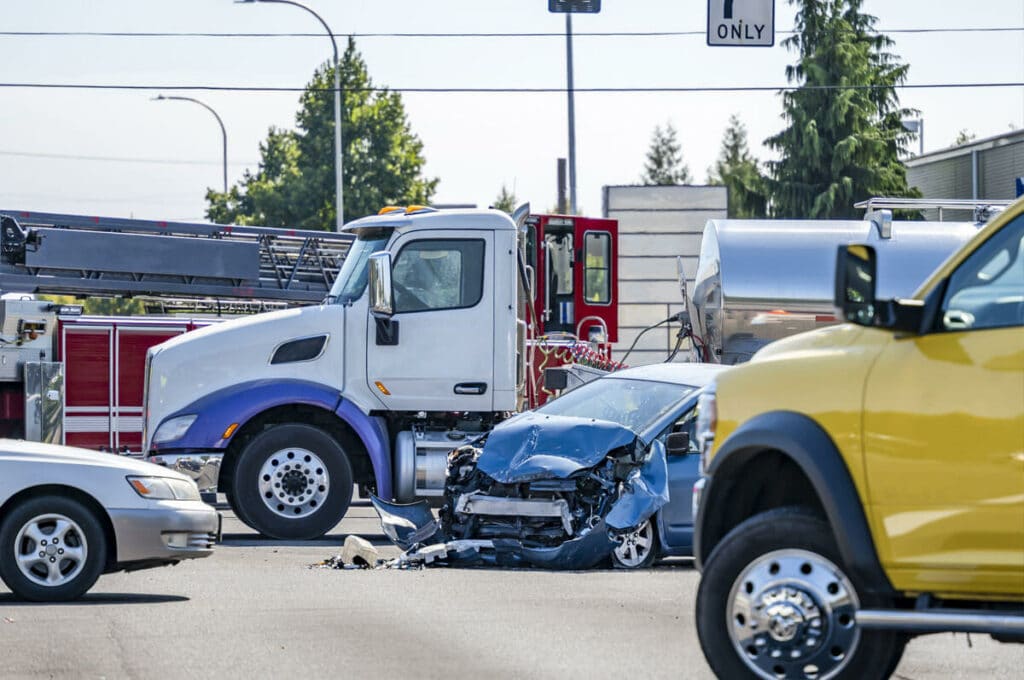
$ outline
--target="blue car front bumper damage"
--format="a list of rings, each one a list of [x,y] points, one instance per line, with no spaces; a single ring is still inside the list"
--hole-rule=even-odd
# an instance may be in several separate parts
[[[520,566],[576,570],[590,568],[608,559],[620,535],[634,530],[668,502],[668,477],[664,446],[658,441],[646,445],[630,429],[605,421],[524,413],[490,433],[482,447],[466,446],[450,454],[444,505],[436,519],[426,501],[398,505],[373,496],[372,502],[381,519],[384,532],[404,552],[394,565],[437,564]]]

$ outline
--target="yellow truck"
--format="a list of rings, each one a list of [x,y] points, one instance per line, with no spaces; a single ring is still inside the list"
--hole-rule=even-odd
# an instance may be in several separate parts
[[[723,373],[701,401],[698,427],[703,474],[696,496],[695,556],[702,575],[696,606],[697,629],[706,658],[720,678],[888,678],[912,636],[947,631],[986,633],[1003,642],[1024,642],[1024,201],[1016,201],[949,258],[909,299],[876,299],[877,261],[873,247],[855,245],[838,248],[835,304],[846,323],[779,340],[759,351],[750,363]]]

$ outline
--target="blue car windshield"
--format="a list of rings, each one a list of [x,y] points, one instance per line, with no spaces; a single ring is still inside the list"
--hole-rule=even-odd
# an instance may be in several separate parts
[[[570,416],[606,420],[625,426],[639,435],[666,415],[697,388],[689,386],[662,382],[606,377],[583,385],[538,408],[537,412],[549,415]]]
[[[369,256],[374,253],[385,249],[391,234],[392,229],[367,229],[359,231],[357,238],[351,246],[336,280],[333,285],[326,301],[330,303],[348,304],[360,298],[367,285],[367,273]]]

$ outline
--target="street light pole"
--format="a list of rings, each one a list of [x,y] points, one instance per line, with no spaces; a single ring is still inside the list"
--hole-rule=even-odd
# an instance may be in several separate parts
[[[260,2],[292,5],[302,9],[313,15],[322,25],[331,41],[333,50],[334,84],[335,166],[336,198],[336,231],[340,232],[344,223],[343,200],[343,169],[342,146],[341,107],[342,106],[340,81],[339,52],[333,33],[323,18],[308,6],[294,0],[235,0],[241,4]]]
[[[569,182],[570,214],[577,215],[576,147],[575,122],[574,91],[574,79],[571,13],[566,13],[565,18],[566,25],[567,75],[568,107],[568,134],[569,168]]]
[[[200,100],[188,97],[178,96],[166,96],[161,94],[151,99],[154,101],[172,100],[193,102],[208,110],[216,119],[221,129],[222,134],[223,146],[222,164],[223,170],[223,190],[226,195],[228,188],[227,151],[227,140],[226,129],[221,118],[214,109]]]

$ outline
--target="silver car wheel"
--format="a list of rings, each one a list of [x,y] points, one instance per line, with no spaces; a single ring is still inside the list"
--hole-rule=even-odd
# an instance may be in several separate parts
[[[66,516],[59,514],[44,514],[29,520],[18,532],[14,546],[15,559],[21,573],[30,581],[41,586],[52,587],[61,586],[74,580],[82,572],[88,557],[88,546],[84,532],[78,524]]]
[[[322,506],[330,491],[330,479],[327,468],[321,459],[314,452],[301,448],[286,448],[269,455],[259,472],[259,491],[264,503],[273,514],[291,519],[306,517],[314,513]]]
[[[636,568],[642,566],[649,557],[650,553],[655,547],[654,526],[649,518],[634,531],[623,535],[621,541],[613,550],[615,558],[620,565],[627,568]]]
[[[860,638],[859,628],[854,623],[859,603],[851,582],[835,564],[818,554],[802,550],[780,550],[760,556],[746,567],[735,580],[726,604],[730,638],[739,656],[759,678],[811,678],[822,680],[836,676],[853,657]]]

